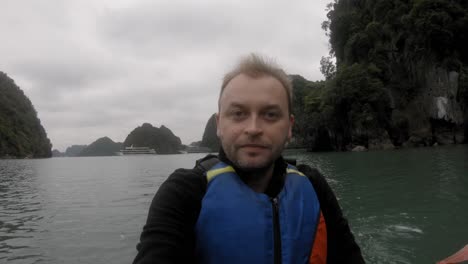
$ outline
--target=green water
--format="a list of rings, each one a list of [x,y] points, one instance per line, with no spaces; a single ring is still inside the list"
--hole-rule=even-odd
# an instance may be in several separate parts
[[[59,158],[36,160],[0,160],[0,263],[18,264],[29,263],[47,264],[70,263],[131,263],[136,253],[136,245],[154,194],[171,172],[180,167],[190,168],[203,154],[127,156],[117,157]],[[287,155],[320,169],[327,178],[337,195],[365,257],[367,263],[433,263],[450,255],[468,243],[468,146],[461,146],[399,150],[395,151],[356,153],[318,153],[294,152]]]
[[[316,166],[324,173],[338,196],[368,263],[433,263],[450,255],[468,243],[468,146],[451,146],[449,147],[409,149],[390,151],[355,153],[297,153],[291,156],[295,157],[301,162]]]

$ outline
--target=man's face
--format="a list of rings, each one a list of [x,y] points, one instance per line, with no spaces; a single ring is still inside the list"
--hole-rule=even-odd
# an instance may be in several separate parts
[[[228,159],[242,169],[247,170],[264,169],[269,168],[280,155],[287,141],[291,138],[294,119],[288,110],[288,102],[286,90],[278,80],[270,76],[264,76],[253,78],[241,73],[232,79],[225,88],[219,100],[219,112],[217,116],[217,134]]]

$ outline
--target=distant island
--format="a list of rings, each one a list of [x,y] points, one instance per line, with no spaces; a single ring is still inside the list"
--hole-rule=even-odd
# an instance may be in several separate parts
[[[132,146],[137,147],[148,147],[155,150],[157,154],[179,154],[183,147],[180,138],[174,135],[172,131],[163,125],[159,128],[155,127],[148,123],[145,123],[131,131],[123,143],[123,147],[128,147]]]
[[[171,130],[163,125],[159,128],[155,127],[148,123],[145,123],[130,132],[123,143],[114,141],[108,137],[104,137],[100,138],[88,145],[75,145],[68,147],[64,154],[57,150],[52,151],[55,157],[100,156],[113,156],[120,155],[122,150],[129,147],[139,148],[144,147],[155,150],[156,154],[178,154],[185,149],[184,148],[179,137],[175,136]]]
[[[67,147],[67,148],[64,154],[66,155],[64,156],[72,157],[79,156],[82,151],[88,146],[86,145],[73,145],[69,147]]]
[[[4,73],[0,71],[0,158],[47,158],[52,156],[51,144],[43,127],[31,102],[24,93],[15,83],[15,82]]]
[[[123,144],[121,143],[117,143],[112,140],[108,137],[103,137],[98,139],[89,145],[82,149],[78,155],[79,156],[111,156],[116,155],[117,152],[122,148]]]

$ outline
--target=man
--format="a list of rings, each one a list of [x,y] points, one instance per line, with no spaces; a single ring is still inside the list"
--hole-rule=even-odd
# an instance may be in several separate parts
[[[328,263],[364,263],[362,256],[334,195],[324,178],[316,171],[307,166],[295,167],[287,163],[281,156],[282,151],[291,137],[294,120],[292,113],[292,85],[287,75],[277,66],[255,55],[243,59],[236,68],[225,76],[218,101],[219,109],[217,116],[217,133],[222,146],[218,157],[209,156],[198,162],[194,170],[178,169],[161,185],[152,202],[146,224],[143,230],[134,263]]]

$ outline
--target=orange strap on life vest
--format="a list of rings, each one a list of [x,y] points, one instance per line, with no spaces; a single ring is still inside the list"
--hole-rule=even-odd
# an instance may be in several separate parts
[[[325,220],[321,211],[320,212],[320,216],[317,228],[313,245],[311,253],[309,260],[309,264],[326,264],[327,256],[327,230]]]

